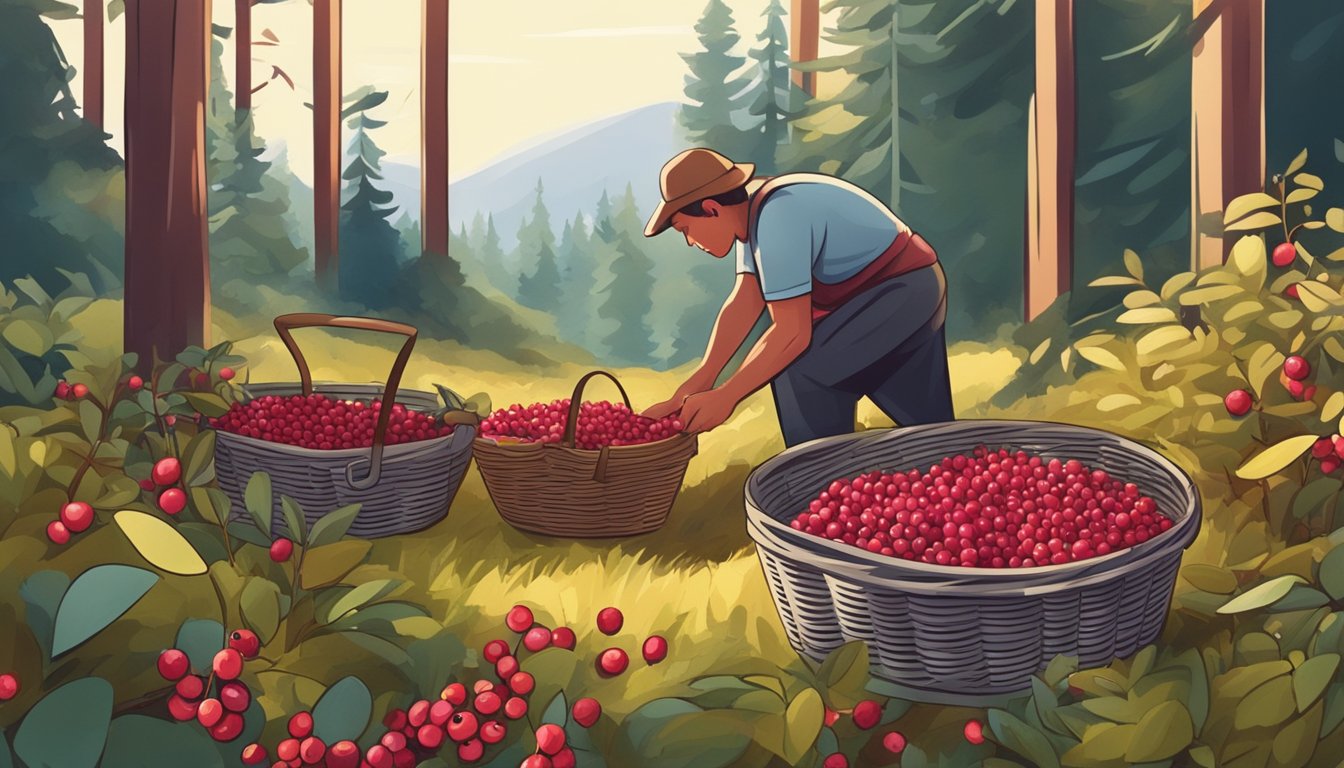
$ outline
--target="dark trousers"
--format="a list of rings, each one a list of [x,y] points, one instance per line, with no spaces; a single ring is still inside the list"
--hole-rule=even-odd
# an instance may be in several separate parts
[[[900,427],[954,420],[944,329],[946,310],[946,281],[941,266],[937,264],[886,280],[851,299],[815,325],[809,348],[773,380],[772,389],[785,444],[790,447],[810,440],[854,432],[858,399],[866,396]]]

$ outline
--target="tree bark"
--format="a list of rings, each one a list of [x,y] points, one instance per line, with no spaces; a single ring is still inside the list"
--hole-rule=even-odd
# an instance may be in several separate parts
[[[252,0],[235,0],[235,100],[236,119],[240,124],[245,120],[252,107],[251,14]]]
[[[84,0],[83,10],[84,57],[83,64],[83,112],[85,120],[101,129],[104,128],[104,22],[103,18],[104,8],[103,0]]]
[[[792,0],[790,15],[792,59],[796,64],[814,61],[818,58],[819,34],[819,0]],[[796,69],[792,72],[793,82],[811,97],[816,96],[816,73],[800,71]]]
[[[313,0],[314,26],[313,42],[314,64],[314,166],[315,256],[316,279],[320,287],[333,291],[337,282],[339,242],[338,231],[341,181],[340,154],[342,89],[341,84],[341,0]]]
[[[424,255],[447,255],[449,235],[448,196],[448,52],[449,0],[422,0],[421,114],[422,132],[421,155],[421,215],[422,251]]]
[[[1028,201],[1029,215],[1028,249],[1026,266],[1025,315],[1027,320],[1034,319],[1071,288],[1074,222],[1074,182],[1076,147],[1076,91],[1074,57],[1074,0],[1039,0],[1036,5],[1036,80],[1029,121]]]
[[[1265,189],[1264,34],[1264,0],[1236,0],[1229,2],[1194,0],[1195,27],[1203,32],[1194,45],[1192,60],[1192,244],[1191,267],[1195,270],[1224,263],[1233,242],[1222,235],[1222,218],[1225,205],[1235,197]]]
[[[125,148],[126,168],[126,218],[124,296],[124,349],[138,355],[137,370],[148,372],[156,355],[167,360],[189,345],[207,345],[211,312],[206,210],[204,116],[208,84],[211,29],[210,0],[127,0]]]

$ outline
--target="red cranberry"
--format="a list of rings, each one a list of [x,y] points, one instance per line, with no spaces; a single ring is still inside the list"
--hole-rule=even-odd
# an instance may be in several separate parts
[[[614,635],[620,631],[623,625],[623,615],[617,608],[609,607],[601,610],[597,617],[597,626],[602,633],[609,636]]]
[[[1310,374],[1311,370],[1311,365],[1301,356],[1293,355],[1287,357],[1283,365],[1283,372],[1289,379],[1301,381],[1307,378]]]
[[[556,724],[545,724],[536,730],[536,740],[539,751],[547,755],[554,755],[566,746],[566,739],[564,731]]]
[[[476,716],[468,711],[457,711],[451,717],[446,729],[449,736],[455,742],[465,742],[475,736],[478,730],[478,722]]]
[[[199,705],[197,702],[188,700],[177,694],[173,694],[169,699],[168,703],[168,707],[170,714],[175,720],[183,722],[195,719]]]
[[[326,752],[326,762],[327,768],[359,768],[360,762],[359,746],[354,742],[349,740],[335,742]]]
[[[470,739],[458,745],[458,757],[462,762],[473,763],[480,760],[484,753],[484,747],[483,742],[478,739]]]
[[[218,652],[214,657],[212,666],[215,676],[220,680],[227,681],[236,679],[241,673],[243,668],[243,658],[239,652],[231,648],[227,648]]]
[[[876,726],[880,721],[882,712],[882,708],[877,702],[870,700],[865,700],[858,703],[855,708],[852,715],[855,725],[861,729],[867,730]]]
[[[293,542],[286,538],[279,538],[272,543],[269,549],[269,555],[271,560],[278,563],[287,561],[293,553]]]
[[[975,720],[969,720],[964,727],[964,736],[969,743],[978,745],[984,742],[983,727],[979,721]]]
[[[60,520],[71,533],[79,533],[89,529],[94,519],[94,510],[90,505],[84,502],[71,502],[63,507],[60,514]]]
[[[540,754],[534,754],[525,758],[519,768],[554,768],[554,763],[548,756]]]
[[[290,718],[287,725],[287,729],[291,737],[302,740],[308,737],[312,734],[313,724],[313,719],[311,713],[305,711],[297,713]]]
[[[535,652],[539,652],[550,645],[552,637],[550,630],[544,627],[536,626],[527,631],[522,643],[528,651]]]
[[[905,748],[907,743],[905,737],[897,731],[893,731],[886,734],[883,738],[883,746],[890,752],[894,754],[900,754]]]
[[[394,760],[392,752],[388,750],[380,744],[376,744],[368,749],[365,755],[365,758],[371,768],[394,768]]]
[[[531,693],[535,686],[535,681],[533,676],[529,673],[519,671],[509,678],[508,684],[511,691],[518,696],[525,696]]]
[[[14,674],[7,673],[5,674],[0,674],[0,701],[7,701],[11,700],[17,696],[20,690],[20,684],[18,679]]]
[[[849,764],[847,759],[843,753],[832,753],[825,758],[823,762],[823,768],[849,768]]]
[[[240,683],[235,681],[224,684],[220,691],[220,700],[226,710],[239,713],[245,713],[251,701],[249,688]]]
[[[502,705],[501,698],[492,691],[487,691],[477,695],[474,701],[473,706],[476,711],[484,715],[492,715],[498,712]]]
[[[311,736],[302,740],[300,747],[300,759],[306,764],[315,765],[321,762],[326,752],[326,746],[324,742],[318,738]]]
[[[507,718],[517,720],[525,716],[527,711],[527,704],[526,700],[520,697],[511,697],[504,703],[504,712]]]
[[[576,637],[574,631],[567,627],[559,627],[552,632],[551,644],[556,647],[572,650],[576,647]]]
[[[624,672],[628,665],[628,656],[625,651],[617,648],[609,648],[600,654],[598,662],[599,671],[605,676],[617,676]]]
[[[828,727],[832,726],[838,721],[840,717],[839,713],[827,707],[824,711],[824,725]]]
[[[208,698],[199,703],[196,716],[199,723],[206,728],[211,728],[221,721],[225,713],[224,707],[218,698]]]
[[[432,724],[427,724],[419,728],[417,735],[417,740],[421,747],[428,749],[435,750],[440,747],[445,737],[445,732],[443,728]]]
[[[168,486],[177,483],[181,476],[181,464],[177,458],[167,457],[156,462],[151,472],[151,477],[158,486]]]
[[[230,635],[228,646],[239,652],[245,659],[254,659],[260,652],[260,642],[258,636],[250,630],[243,629],[233,631]]]
[[[467,694],[465,687],[459,683],[452,683],[445,687],[441,693],[441,699],[447,702],[455,707],[460,706],[466,702]]]
[[[575,721],[584,728],[588,728],[595,724],[601,716],[602,710],[600,703],[593,698],[583,697],[574,702],[572,709],[572,715]]]
[[[551,758],[551,768],[576,768],[576,756],[571,748],[566,747]]]
[[[197,700],[204,694],[205,686],[205,679],[199,676],[193,675],[186,675],[178,681],[175,687],[175,691],[178,695],[187,700]]]
[[[515,656],[508,655],[501,658],[496,664],[496,674],[501,680],[506,681],[519,671],[519,663]]]
[[[257,765],[265,762],[267,755],[266,749],[260,744],[254,743],[247,746],[242,750],[241,757],[241,761],[246,765]]]
[[[493,664],[499,661],[500,658],[510,654],[510,649],[507,643],[502,640],[496,639],[487,643],[483,650],[483,657],[489,663]]]
[[[494,744],[503,740],[507,732],[506,726],[494,720],[491,720],[484,723],[480,728],[480,739],[487,744]]]
[[[666,658],[668,651],[668,643],[666,639],[661,636],[655,635],[647,638],[642,647],[642,653],[645,660],[650,665],[659,663]]]
[[[83,384],[74,384],[70,391],[72,396],[76,399],[81,399],[87,396],[89,392],[89,390],[87,386]]]
[[[58,520],[49,523],[46,530],[49,540],[58,545],[63,545],[69,542],[70,538],[70,533],[67,527]]]
[[[429,712],[429,723],[442,727],[447,723],[454,711],[454,705],[446,701],[441,700],[433,703],[430,707]]]
[[[1251,394],[1245,390],[1241,389],[1231,391],[1225,396],[1224,401],[1225,406],[1230,415],[1237,417],[1245,416],[1252,409],[1253,401]]]
[[[534,619],[532,611],[525,606],[520,605],[516,605],[509,612],[506,618],[506,624],[510,630],[520,634],[525,632],[534,624]]]
[[[186,496],[183,490],[174,487],[165,490],[158,496],[158,507],[165,513],[173,517],[186,508]]]
[[[210,731],[211,737],[218,742],[229,742],[241,736],[245,723],[241,714],[230,712],[226,712],[223,717]]]
[[[171,682],[181,680],[189,670],[190,664],[189,659],[185,653],[177,649],[169,649],[160,653],[157,662],[158,672],[163,679]]]
[[[228,367],[224,367],[218,370],[218,375],[221,380],[226,381],[232,380],[236,374],[232,368]]]
[[[1296,259],[1296,248],[1292,243],[1284,242],[1276,246],[1273,251],[1271,257],[1273,265],[1280,268],[1285,268],[1291,265]]]
[[[383,719],[383,725],[392,731],[400,731],[408,727],[408,719],[406,711],[401,709],[393,709],[388,712]]]
[[[408,724],[413,727],[418,728],[428,722],[431,706],[427,700],[418,700],[411,705],[407,712],[407,716]]]

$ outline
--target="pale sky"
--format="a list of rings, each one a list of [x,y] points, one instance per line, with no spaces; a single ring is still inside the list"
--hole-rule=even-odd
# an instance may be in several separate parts
[[[450,0],[450,174],[454,179],[475,171],[519,143],[649,104],[682,99],[686,66],[678,54],[697,50],[693,27],[704,8],[705,0]],[[419,18],[422,0],[344,0],[344,91],[368,84],[390,91],[389,100],[371,115],[390,123],[374,135],[391,160],[419,165]],[[280,46],[254,48],[253,85],[266,81],[277,64],[296,82],[294,91],[277,79],[253,96],[257,130],[270,143],[282,139],[288,144],[290,165],[303,180],[310,181],[312,163],[311,112],[302,104],[311,100],[311,5],[302,1],[253,7],[254,40],[269,28],[280,39]],[[123,16],[106,29],[106,119],[113,146],[121,148],[124,90],[125,28]],[[742,40],[740,55],[756,45],[768,0],[729,0]],[[73,82],[75,97],[82,101],[82,38],[79,20],[49,21],[70,62],[80,71]],[[213,0],[214,23],[233,27],[233,2]],[[233,69],[232,41],[225,46],[224,67],[231,82]]]

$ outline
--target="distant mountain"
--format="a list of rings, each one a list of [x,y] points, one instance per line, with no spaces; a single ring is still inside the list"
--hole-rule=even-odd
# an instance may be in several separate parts
[[[450,213],[454,231],[472,220],[477,212],[493,213],[504,248],[513,248],[519,226],[532,207],[538,178],[542,179],[545,201],[558,234],[564,222],[581,210],[591,216],[604,190],[613,195],[623,194],[627,183],[632,183],[641,212],[648,212],[659,198],[658,177],[662,165],[677,152],[688,146],[675,119],[679,104],[669,102],[647,106],[586,125],[519,148],[478,171],[450,184]],[[408,205],[413,216],[419,217],[419,174],[417,168],[384,162],[384,176],[399,205]]]

